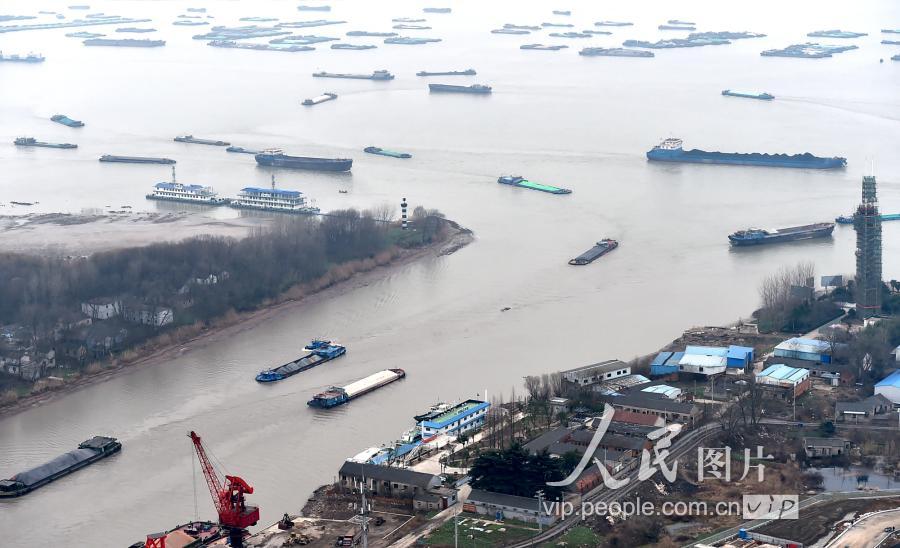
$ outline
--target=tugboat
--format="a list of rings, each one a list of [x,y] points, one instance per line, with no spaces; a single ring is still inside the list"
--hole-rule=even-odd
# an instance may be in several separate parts
[[[601,257],[619,246],[616,240],[606,238],[597,242],[594,247],[575,258],[570,260],[567,264],[574,265],[586,265]]]

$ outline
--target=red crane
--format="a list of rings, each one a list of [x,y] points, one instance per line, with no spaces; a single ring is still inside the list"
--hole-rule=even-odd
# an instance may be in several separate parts
[[[259,519],[259,507],[246,505],[245,494],[251,494],[255,491],[245,480],[236,476],[225,475],[225,486],[208,458],[199,436],[192,430],[189,435],[193,443],[218,514],[220,526],[228,529],[232,548],[241,548],[243,544],[243,536],[246,528],[256,524]]]

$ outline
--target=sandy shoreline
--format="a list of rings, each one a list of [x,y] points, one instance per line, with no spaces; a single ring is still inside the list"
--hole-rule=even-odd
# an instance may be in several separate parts
[[[206,328],[201,334],[185,340],[176,342],[126,363],[122,363],[91,375],[85,375],[74,381],[41,393],[20,398],[16,401],[0,408],[0,420],[47,403],[89,386],[104,382],[125,371],[144,366],[150,366],[173,359],[184,352],[203,348],[229,338],[243,331],[254,327],[281,313],[342,295],[359,287],[363,287],[386,277],[393,271],[428,256],[436,257],[451,254],[474,241],[472,232],[451,222],[451,234],[444,240],[419,249],[401,251],[399,256],[387,264],[355,273],[347,279],[311,293],[299,299],[292,299],[239,315],[236,320],[225,325]]]

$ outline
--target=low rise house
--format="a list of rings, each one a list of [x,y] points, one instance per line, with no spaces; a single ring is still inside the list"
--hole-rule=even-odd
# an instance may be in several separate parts
[[[756,375],[757,387],[762,390],[763,395],[779,399],[790,400],[805,393],[810,388],[810,378],[808,369],[795,368],[782,364],[773,364]]]
[[[616,409],[613,416],[613,422],[630,424],[657,428],[665,425],[665,418],[651,414],[646,414]]]
[[[841,438],[833,438],[803,437],[803,443],[804,451],[807,456],[811,458],[817,458],[844,455],[848,453],[851,445],[849,441]]]
[[[441,481],[438,476],[396,467],[359,463],[346,461],[339,470],[339,483],[347,489],[360,490],[364,484],[368,491],[377,495],[394,498],[405,498],[412,499],[417,495],[430,492],[441,486]]]
[[[690,425],[699,418],[700,412],[699,408],[691,403],[673,401],[661,395],[641,392],[633,392],[619,396],[611,397],[608,402],[614,409],[655,416],[663,419],[667,422],[675,422]]]
[[[861,422],[873,418],[877,415],[882,415],[893,409],[893,403],[881,394],[877,394],[860,401],[838,401],[835,405],[835,420],[839,422]]]
[[[586,386],[601,383],[608,380],[631,374],[631,369],[629,365],[620,360],[614,359],[561,372],[562,377],[569,382],[582,386]]]
[[[554,418],[561,413],[566,413],[570,410],[571,406],[571,402],[568,398],[558,397],[553,397],[548,400],[550,406],[551,414]]]
[[[900,370],[897,370],[879,382],[875,386],[875,394],[880,394],[892,402],[895,407],[900,407]]]
[[[121,313],[121,303],[118,299],[108,298],[95,298],[81,304],[81,309],[84,314],[93,319],[100,320],[105,320],[117,316]]]
[[[506,519],[514,519],[531,523],[540,523],[546,526],[552,525],[559,517],[552,515],[547,515],[540,506],[538,499],[504,494],[476,489],[472,489],[463,507],[464,511],[476,513],[487,516],[491,519],[501,520]]]
[[[132,305],[124,308],[123,315],[124,319],[131,322],[156,327],[161,327],[173,323],[174,319],[174,314],[171,308],[165,307],[158,307],[147,305]]]
[[[417,494],[413,496],[413,508],[422,511],[443,510],[457,503],[458,497],[458,490],[445,487],[439,487],[426,492]]]

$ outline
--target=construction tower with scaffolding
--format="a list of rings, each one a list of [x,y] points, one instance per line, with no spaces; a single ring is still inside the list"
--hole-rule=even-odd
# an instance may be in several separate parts
[[[882,299],[882,230],[876,191],[876,180],[874,176],[864,176],[862,183],[862,200],[854,216],[854,227],[857,235],[855,291],[856,309],[859,316],[865,318],[873,316],[880,311]]]

